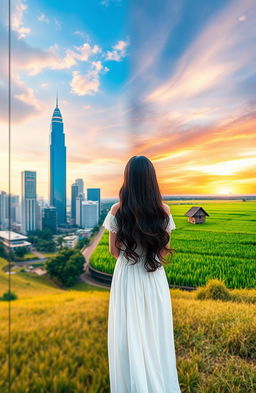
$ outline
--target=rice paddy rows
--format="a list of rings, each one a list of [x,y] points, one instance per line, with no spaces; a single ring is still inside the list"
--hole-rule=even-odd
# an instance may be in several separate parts
[[[188,223],[184,215],[191,205],[181,204],[172,204],[170,208],[177,228],[171,234],[171,247],[176,249],[175,254],[171,260],[167,257],[170,262],[165,268],[169,284],[176,285],[198,286],[205,285],[209,278],[221,278],[229,288],[255,288],[256,256],[256,202],[231,202],[215,203],[211,202],[200,205],[210,214],[205,223],[196,225]],[[115,259],[108,253],[108,233],[105,232],[98,246],[91,257],[90,262],[93,267],[107,273],[114,273]]]

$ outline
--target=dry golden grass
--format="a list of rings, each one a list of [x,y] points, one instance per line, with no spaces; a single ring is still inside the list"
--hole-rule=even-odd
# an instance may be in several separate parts
[[[82,283],[67,291],[55,288],[49,280],[33,278],[30,274],[23,273],[12,276],[12,286],[19,299],[11,302],[12,318],[11,328],[12,332],[11,348],[12,382],[12,393],[109,393],[109,383],[107,353],[107,319],[109,296],[109,291],[95,290]],[[240,302],[205,300],[196,300],[196,292],[185,292],[174,289],[171,291],[177,365],[181,389],[183,393],[254,393],[256,389],[255,347],[256,337],[256,305]],[[7,385],[8,303],[0,301],[0,389],[1,393],[8,393]],[[7,289],[7,276],[0,269],[0,279],[1,293]],[[255,296],[256,291],[252,290],[233,291],[242,298]]]
[[[74,290],[19,300],[12,302],[12,388],[15,393],[109,393],[109,384],[107,354],[107,318],[109,295],[108,291],[81,291]],[[255,305],[207,300],[196,300],[193,293],[185,293],[178,290],[171,290],[178,372],[182,392],[209,393],[252,393],[256,390],[255,361],[256,313]],[[1,381],[5,377],[7,370],[7,363],[5,358],[7,327],[0,332],[1,344],[0,348],[1,360]],[[0,302],[1,315],[7,318],[7,304]],[[1,392],[8,392],[2,383]]]

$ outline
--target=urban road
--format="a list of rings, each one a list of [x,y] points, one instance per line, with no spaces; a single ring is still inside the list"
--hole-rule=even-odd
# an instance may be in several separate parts
[[[96,248],[105,230],[103,226],[102,225],[99,231],[95,236],[90,244],[84,249],[82,253],[85,259],[84,270],[83,274],[80,277],[81,280],[92,286],[94,286],[102,288],[109,289],[109,287],[103,284],[101,284],[93,280],[90,275],[89,270],[89,263],[90,257],[93,252]]]

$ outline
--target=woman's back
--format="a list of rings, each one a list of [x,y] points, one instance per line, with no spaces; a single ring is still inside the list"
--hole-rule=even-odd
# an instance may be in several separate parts
[[[176,227],[168,206],[163,204],[152,163],[144,156],[134,156],[128,163],[125,169],[124,183],[119,194],[119,203],[112,206],[105,219],[103,225],[109,232],[109,248],[112,255],[117,259],[114,270],[111,287],[108,320],[108,349],[111,393],[180,393],[176,366],[170,293],[165,271],[163,267],[163,252],[170,252],[169,245],[169,232]]]
[[[110,224],[112,229],[116,234],[118,231],[118,225],[116,217],[116,215],[120,207],[120,202],[118,202],[113,205],[112,206],[110,211],[107,217],[106,216],[105,225],[107,220],[108,222],[108,227]],[[140,257],[140,263],[145,256],[145,250],[143,246],[140,241],[140,236],[136,235],[136,233],[134,234],[134,238],[136,241],[136,247],[134,250]],[[166,229],[167,233],[176,228],[170,209],[168,205],[163,203],[163,207],[169,217],[168,225],[167,225]],[[121,250],[124,251],[125,246],[121,244],[120,247]]]
[[[176,363],[173,329],[172,311],[170,293],[165,271],[162,265],[152,272],[148,272],[144,267],[145,253],[139,241],[135,250],[139,256],[137,263],[128,260],[123,251],[118,254],[111,285],[108,321],[108,354],[110,375],[111,393],[180,393]],[[103,224],[114,236],[118,230],[117,220],[114,214],[118,209],[117,205],[113,210],[109,212]],[[168,231],[176,228],[171,216]]]
[[[119,232],[118,231],[118,225],[116,217],[116,215],[120,206],[120,202],[114,204],[106,217],[104,222],[103,225],[104,226],[109,230],[115,233]],[[138,262],[141,267],[145,261],[146,253],[145,254],[145,249],[141,243],[140,238],[141,237],[135,234],[134,233],[134,238],[136,241],[136,246],[134,250],[139,256]],[[173,220],[172,214],[170,213],[170,209],[168,205],[164,204],[163,205],[166,212],[169,216],[169,220],[168,224],[166,228],[167,232],[169,232],[174,229],[176,228],[176,226]],[[120,247],[120,251],[119,258],[125,259],[128,264],[129,261],[124,254],[125,247],[121,243]],[[160,262],[156,254],[156,259]],[[131,265],[135,267],[135,264]]]

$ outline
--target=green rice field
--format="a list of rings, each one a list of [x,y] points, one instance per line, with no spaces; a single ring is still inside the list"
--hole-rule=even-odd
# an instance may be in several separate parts
[[[229,201],[221,202],[203,202],[197,203],[169,203],[172,214],[177,228],[171,234],[171,247],[176,249],[175,255],[171,259],[167,256],[168,263],[165,267],[169,285],[196,286],[205,285],[210,278],[221,278],[229,288],[255,288],[256,256],[256,202]],[[96,249],[91,257],[90,262],[94,268],[107,273],[113,273],[116,260],[108,253],[108,232],[105,231]],[[204,224],[189,224],[184,214],[193,206],[202,206],[209,215]]]

